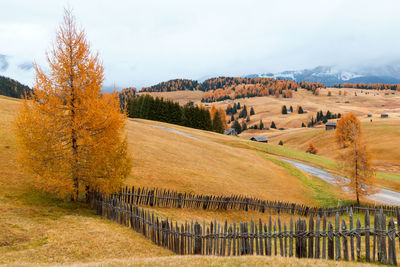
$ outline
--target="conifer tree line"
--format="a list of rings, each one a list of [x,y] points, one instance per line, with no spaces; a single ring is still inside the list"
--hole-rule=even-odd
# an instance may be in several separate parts
[[[340,113],[336,114],[332,113],[328,110],[325,115],[322,111],[317,112],[316,118],[312,117],[310,122],[309,122],[307,126],[309,127],[313,127],[316,123],[321,122],[325,123],[330,119],[336,119],[341,118],[341,114]]]
[[[0,75],[0,95],[3,95],[16,98],[24,98],[25,95],[29,95],[33,91],[27,86],[22,84],[15,80]]]
[[[139,118],[164,122],[199,129],[218,132],[222,134],[225,129],[224,120],[221,116],[225,116],[224,112],[218,111],[211,115],[210,111],[203,107],[198,107],[191,105],[182,106],[175,102],[161,98],[155,98],[147,94],[138,97],[129,99],[127,105],[127,112],[129,117],[134,118]]]

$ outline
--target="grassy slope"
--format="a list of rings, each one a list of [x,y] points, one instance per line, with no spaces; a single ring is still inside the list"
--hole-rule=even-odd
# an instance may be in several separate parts
[[[171,252],[154,245],[139,234],[110,222],[99,218],[82,204],[77,204],[60,201],[30,188],[34,178],[19,171],[15,157],[16,151],[16,144],[12,132],[12,120],[19,103],[16,100],[0,97],[0,158],[0,264],[17,262],[42,263],[61,263],[84,262],[130,257],[169,256]]]
[[[322,90],[318,97],[305,90],[300,90],[294,94],[293,98],[288,99],[271,97],[258,97],[239,99],[235,101],[248,106],[253,106],[256,112],[248,125],[257,124],[261,118],[267,127],[274,120],[278,127],[289,127],[284,131],[272,130],[268,131],[248,130],[240,136],[248,139],[254,135],[264,135],[269,137],[272,144],[277,144],[280,140],[284,141],[285,146],[296,150],[284,151],[278,148],[270,147],[267,151],[280,155],[295,158],[319,166],[337,171],[335,160],[337,156],[335,144],[333,138],[333,131],[326,132],[323,127],[311,128],[300,128],[301,122],[308,123],[318,110],[344,113],[353,112],[357,114],[363,123],[363,129],[374,158],[373,162],[377,169],[378,185],[400,191],[400,151],[395,144],[400,143],[400,93],[386,96],[382,91],[369,90],[328,88]],[[160,94],[164,97],[178,101],[189,98],[200,104],[201,95],[196,95],[190,91],[180,91],[178,92],[155,93],[151,94]],[[310,113],[304,114],[293,114],[283,115],[279,113],[283,104],[288,106],[292,105],[295,110],[298,104]],[[310,157],[298,151],[304,151],[311,139],[319,149],[319,154],[324,157]],[[381,112],[390,114],[390,119],[379,119]],[[224,108],[228,105],[224,102],[215,102],[216,106]],[[373,114],[372,121],[365,115],[369,113]],[[346,91],[347,95],[339,95],[339,91]],[[327,96],[330,90],[333,96]],[[351,103],[344,103],[345,99]]]
[[[294,131],[264,132],[265,135],[269,136],[273,141],[282,140],[284,143],[284,147],[275,145],[266,146],[252,143],[253,146],[262,147],[266,152],[290,158],[294,158],[326,169],[330,169],[337,172],[339,168],[337,161],[339,149],[334,141],[334,131],[326,131],[322,128],[306,128]],[[394,144],[400,142],[400,121],[390,120],[378,120],[371,122],[366,122],[362,123],[362,128],[372,154],[374,166],[377,168],[377,185],[399,191],[400,191],[400,156],[400,152]],[[313,142],[319,150],[318,155],[312,155],[302,152],[306,150],[309,141]]]
[[[171,252],[155,246],[140,235],[126,228],[96,217],[93,212],[83,205],[61,201],[32,189],[34,178],[19,171],[16,160],[16,145],[12,130],[12,121],[19,104],[16,100],[0,97],[0,184],[0,263],[39,264],[101,262],[112,262],[134,257],[135,261],[141,257],[170,256]],[[127,126],[131,149],[134,155],[135,165],[131,176],[127,181],[127,185],[157,186],[201,193],[226,194],[246,194],[265,199],[278,199],[308,204],[329,203],[320,191],[334,192],[333,188],[287,166],[275,158],[259,152],[237,138],[171,125],[167,125],[198,137],[191,138],[154,127],[148,124],[166,125],[165,124],[140,120],[134,121],[130,120]],[[168,209],[154,209],[158,215],[180,221],[191,219],[243,220],[269,216],[250,212],[245,214],[241,212],[209,212],[189,210],[176,211]],[[209,259],[196,259],[197,264],[209,263]],[[236,265],[237,259],[228,259],[225,265],[231,262]],[[183,258],[183,263],[192,262]],[[155,261],[147,259],[142,263]],[[127,264],[131,264],[132,260],[127,260]]]

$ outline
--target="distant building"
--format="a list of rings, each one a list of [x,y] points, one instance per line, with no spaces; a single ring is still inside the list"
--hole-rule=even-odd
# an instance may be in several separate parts
[[[251,137],[250,140],[253,141],[259,142],[268,143],[268,139],[269,140],[267,137],[263,136],[253,136],[255,137]]]
[[[387,114],[381,114],[381,118],[388,118],[390,116]]]
[[[282,127],[277,130],[284,130],[286,129]]]
[[[336,128],[337,123],[335,122],[327,122],[325,125],[326,130],[335,130]]]
[[[225,129],[224,134],[234,136],[238,135],[237,134],[236,130],[234,128],[230,128],[226,130]]]
[[[346,101],[343,103],[350,103],[350,101]]]
[[[366,116],[371,117],[372,117],[372,114],[370,113]]]
[[[263,129],[264,130],[270,130],[270,127],[265,126]]]

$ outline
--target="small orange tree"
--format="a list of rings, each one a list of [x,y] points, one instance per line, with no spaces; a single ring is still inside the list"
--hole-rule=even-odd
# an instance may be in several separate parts
[[[371,155],[367,147],[366,143],[362,138],[362,134],[360,122],[354,114],[346,114],[337,123],[343,128],[339,129],[337,127],[336,131],[341,131],[340,136],[336,138],[337,143],[342,146],[345,145],[340,157],[343,163],[343,169],[349,175],[349,180],[345,183],[351,192],[356,195],[357,204],[360,204],[359,197],[369,195],[377,192],[377,190],[374,186],[375,182],[375,172],[371,163]]]
[[[318,150],[316,146],[310,141],[308,146],[306,152],[312,154],[317,154],[318,152]]]
[[[129,174],[131,166],[131,159],[128,153],[127,142],[122,136],[124,130],[125,116],[119,112],[119,102],[116,94],[101,94],[101,88],[104,78],[103,67],[97,55],[92,54],[84,32],[77,29],[74,18],[70,11],[66,10],[63,23],[59,28],[54,47],[47,56],[50,67],[50,73],[46,74],[39,66],[35,65],[36,77],[32,95],[26,98],[16,119],[16,133],[19,143],[19,158],[22,165],[35,174],[37,178],[37,185],[42,189],[56,194],[62,197],[70,196],[73,200],[78,198],[80,189],[91,190],[97,190],[108,193],[118,190],[124,179]]]

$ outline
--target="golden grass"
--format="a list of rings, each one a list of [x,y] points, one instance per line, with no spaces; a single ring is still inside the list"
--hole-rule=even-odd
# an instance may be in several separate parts
[[[149,258],[138,259],[134,258],[125,260],[115,260],[99,262],[87,264],[78,264],[74,266],[156,266],[234,266],[271,266],[282,267],[291,266],[295,267],[310,266],[316,266],[320,267],[325,266],[336,266],[340,267],[355,266],[377,266],[373,264],[348,262],[333,261],[312,259],[306,259],[288,258],[276,256],[251,256],[229,257],[201,256],[175,256],[171,257]]]
[[[170,251],[157,247],[141,235],[127,228],[98,217],[83,204],[64,202],[53,197],[36,191],[32,188],[33,178],[19,170],[15,157],[16,151],[16,144],[12,132],[12,123],[15,112],[18,106],[18,101],[1,96],[0,101],[0,152],[0,264],[16,264],[22,262],[24,266],[33,264],[86,262],[119,258],[134,257],[166,256],[173,255]]]
[[[81,203],[62,202],[54,197],[32,190],[33,177],[20,171],[16,159],[16,146],[12,124],[15,113],[19,105],[19,101],[10,98],[0,97],[0,180],[0,264],[30,264],[81,263],[117,259],[173,255],[170,251],[157,247],[140,235],[127,228],[97,217]],[[221,135],[174,126],[170,126],[196,135],[199,139],[190,138],[150,126],[146,121],[129,121],[127,128],[135,164],[128,184],[147,186],[156,186],[202,193],[225,194],[248,194],[269,199],[282,198],[288,200],[297,200],[305,204],[315,202],[308,194],[309,189],[294,176],[248,149],[231,147],[218,143],[213,139],[228,138]],[[222,213],[216,217],[217,212],[211,212],[205,217],[206,212],[195,213],[190,210],[183,210],[175,215],[177,220],[202,218],[223,220],[225,214],[229,220],[247,220],[253,215],[256,219],[258,213],[252,212],[242,216],[242,212]],[[174,214],[173,210],[155,210],[164,217]],[[291,190],[282,183],[296,184],[295,188]]]
[[[235,137],[230,137],[208,132],[172,125],[135,119],[130,119],[128,126],[129,143],[134,154],[134,165],[131,177],[127,181],[127,185],[151,186],[178,190],[195,193],[223,195],[239,194],[266,199],[279,199],[283,201],[295,201],[306,204],[311,204],[314,200],[310,198],[311,192],[297,177],[289,173],[285,169],[258,155],[255,151],[221,144],[216,140],[240,141]],[[164,126],[188,132],[197,138],[189,137],[151,126],[151,124]]]
[[[287,264],[292,260],[256,257],[236,258],[172,257],[156,258],[173,254],[169,251],[155,246],[148,240],[127,228],[97,217],[81,203],[64,202],[32,189],[33,178],[19,170],[16,160],[16,144],[12,129],[12,121],[20,101],[0,96],[0,176],[0,264],[25,265],[83,264],[114,265],[129,264],[146,265],[193,265],[214,264],[214,266],[253,264]],[[236,194],[244,194],[264,199],[276,199],[314,205],[317,201],[311,177],[299,175],[261,154],[238,138],[172,125],[141,120],[129,120],[127,127],[130,148],[134,157],[134,167],[131,175],[127,181],[127,185],[144,186],[154,186],[199,193],[223,195]],[[189,220],[210,220],[215,218],[219,221],[247,221],[252,217],[265,219],[269,216],[254,212],[247,213],[235,211],[220,212],[184,209],[178,211],[161,207],[153,210],[158,215],[180,221]],[[151,126],[158,125],[170,127],[197,137],[192,138]],[[325,185],[325,190],[332,190],[330,186]],[[288,216],[283,216],[283,221],[287,220]]]

